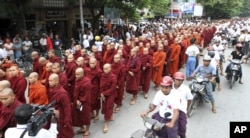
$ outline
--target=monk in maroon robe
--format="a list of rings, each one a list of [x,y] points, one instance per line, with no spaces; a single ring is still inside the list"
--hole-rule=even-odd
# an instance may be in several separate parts
[[[74,58],[76,61],[78,57],[82,56],[81,53],[81,46],[80,45],[76,45],[75,48]]]
[[[81,49],[81,57],[85,58],[84,59],[84,62],[87,67],[89,67],[89,58],[87,54],[87,50],[85,49]]]
[[[0,107],[0,137],[4,137],[4,132],[10,127],[15,127],[16,125],[15,119],[14,116],[14,112],[17,107],[23,104],[22,103],[16,99],[13,91],[11,88],[4,88],[0,93],[0,102],[2,105]]]
[[[148,48],[144,48],[143,50],[143,54],[138,56],[140,57],[139,58],[141,62],[141,71],[140,82],[141,90],[142,90],[144,94],[144,98],[148,98],[148,93],[150,86],[152,71],[152,67],[153,61],[151,60],[153,60],[151,55],[149,55],[149,50]]]
[[[39,76],[39,80],[42,82],[44,82],[46,78],[47,71],[46,70],[46,65],[48,62],[45,57],[40,57],[39,60],[40,71]]]
[[[51,99],[49,100],[50,102],[55,101],[56,103],[54,106],[55,110],[59,112],[59,118],[57,122],[58,128],[58,133],[57,138],[73,138],[74,134],[73,131],[72,123],[71,108],[71,104],[67,93],[64,88],[60,85],[59,81],[59,77],[58,75],[53,73],[53,74],[50,75],[49,80]]]
[[[166,54],[163,50],[163,45],[164,44],[160,43],[158,45],[158,51],[154,53],[153,58],[153,65],[152,80],[153,81],[155,85],[154,87],[157,91],[159,88],[159,86],[162,80],[162,74],[165,61],[166,55]]]
[[[48,51],[49,62],[53,63],[57,63],[55,62],[62,64],[61,59],[60,57],[56,56],[54,50],[49,50],[51,51]]]
[[[70,92],[73,92],[74,90],[75,75],[75,71],[77,67],[77,65],[74,60],[74,56],[71,54],[72,55],[68,55],[67,60],[68,58],[67,63],[65,66],[65,73],[67,77],[68,81],[68,91],[70,94],[70,100],[73,101],[73,98],[74,94]]]
[[[11,66],[10,69],[10,75],[9,73],[10,77],[9,79],[11,86],[12,90],[13,90],[16,97],[20,102],[25,103],[26,103],[25,95],[25,91],[27,86],[27,80],[23,77],[24,76],[18,75],[19,69],[17,66]]]
[[[97,60],[95,58],[91,58],[89,61],[89,68],[87,68],[85,69],[85,73],[86,77],[90,78],[91,80],[92,87],[91,90],[91,106],[92,114],[94,118],[94,122],[97,122],[95,121],[99,120],[100,101],[99,98],[100,83],[100,79],[102,72],[102,71],[97,65]],[[94,112],[95,110],[95,114]]]
[[[72,91],[69,91],[68,86],[68,80],[66,74],[61,71],[61,65],[60,64],[56,62],[57,63],[53,63],[52,68],[52,72],[57,74],[59,77],[59,82],[62,87],[66,90],[67,93],[68,91],[69,100],[70,98],[71,93],[70,92]]]
[[[104,55],[103,60],[103,64],[110,63],[110,65],[113,61],[114,56],[117,52],[115,48],[115,43],[111,42],[113,43],[111,43],[107,46],[107,50]]]
[[[130,53],[131,49],[132,49],[132,45],[130,40],[128,40],[127,39],[126,44],[124,47],[124,51],[125,49],[126,53]]]
[[[170,58],[169,58],[171,53],[171,49],[172,50],[168,43],[168,40],[165,40],[163,43],[164,47],[164,51],[166,54],[166,56],[163,70],[162,75],[163,76],[168,76],[169,74],[168,66],[170,66]]]
[[[117,54],[114,57],[114,61],[112,65],[111,66],[112,70],[111,70],[113,74],[115,74],[117,77],[117,87],[116,85],[117,91],[115,100],[116,108],[115,106],[115,111],[114,111],[115,113],[120,111],[120,107],[122,106],[122,102],[124,94],[125,79],[126,73],[126,66],[122,63],[121,62],[121,56]]]
[[[127,70],[128,72],[126,76],[126,90],[128,93],[133,95],[132,100],[131,98],[130,104],[133,105],[136,103],[137,96],[139,88],[141,71],[141,62],[138,56],[137,55],[137,49],[133,48],[131,51],[131,56],[128,62],[127,66]]]
[[[100,86],[100,93],[102,101],[102,114],[104,114],[104,119],[105,121],[103,129],[103,132],[106,133],[108,132],[108,124],[110,120],[112,120],[114,104],[115,94],[116,93],[117,79],[116,75],[111,72],[111,66],[110,64],[106,64],[103,66],[103,70],[104,72],[101,77]]]
[[[77,67],[80,67],[84,69],[86,68],[86,63],[85,65],[84,58],[83,57],[79,57],[76,61]]]
[[[72,110],[72,114],[74,114],[73,119],[73,126],[76,126],[81,128],[76,132],[81,133],[85,132],[83,135],[84,137],[89,135],[90,134],[89,130],[91,121],[91,103],[90,99],[91,93],[91,80],[87,77],[84,76],[84,72],[83,68],[77,68],[75,72],[76,79],[75,81],[73,103]],[[86,127],[85,129],[83,126],[84,124]]]
[[[180,61],[179,57],[181,49],[181,46],[179,44],[179,38],[176,38],[175,41],[175,43],[171,45],[170,46],[172,50],[171,57],[170,55],[171,63],[171,64],[169,72],[171,75],[171,76],[175,75],[173,74],[179,70],[179,61]]]
[[[100,66],[102,66],[103,62],[102,64],[103,60],[102,62],[102,56],[100,52],[98,52],[98,50],[96,46],[94,46],[96,45],[92,46],[92,52],[94,55],[94,56],[97,60],[98,62],[99,60]]]
[[[8,79],[6,77],[6,72],[2,69],[0,69],[0,81]]]
[[[33,68],[33,72],[37,72],[39,75],[41,72],[41,67],[39,63],[39,53],[37,51],[33,51],[31,54]]]

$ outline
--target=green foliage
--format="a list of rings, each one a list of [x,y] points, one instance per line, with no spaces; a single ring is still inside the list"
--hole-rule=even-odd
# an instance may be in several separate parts
[[[155,15],[161,16],[166,15],[166,14],[169,10],[170,6],[169,4],[169,0],[154,0],[150,1],[152,2],[150,6],[150,11]]]
[[[244,0],[198,0],[197,2],[201,3],[204,6],[205,14],[207,17],[211,17],[215,19],[220,18],[229,18],[235,16],[237,16],[241,14],[241,8],[242,10]]]
[[[243,8],[241,10],[241,14],[240,15],[244,17],[249,16],[250,16],[250,0],[244,0],[243,4]]]

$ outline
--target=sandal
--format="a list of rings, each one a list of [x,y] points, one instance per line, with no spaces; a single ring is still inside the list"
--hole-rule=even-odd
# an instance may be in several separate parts
[[[216,109],[212,109],[212,112],[215,113],[217,112]]]
[[[90,134],[89,130],[88,132],[86,132],[83,134],[83,138],[88,138],[88,137]],[[86,133],[87,133],[87,134],[86,135]]]
[[[146,100],[148,98],[148,94],[145,94],[144,97]]]
[[[97,117],[95,117],[93,122],[96,123],[99,119],[98,115]]]
[[[120,107],[116,107],[114,113],[118,113],[120,111]]]
[[[109,129],[107,128],[109,127],[104,127],[103,129],[103,133],[107,133]]]
[[[77,134],[81,134],[86,132],[85,131],[84,128],[79,128],[81,129],[77,130]]]
[[[238,82],[241,84],[243,84],[243,82],[241,81]]]

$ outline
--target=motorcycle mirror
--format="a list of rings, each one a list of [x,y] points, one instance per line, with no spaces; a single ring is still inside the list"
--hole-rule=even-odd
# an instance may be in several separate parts
[[[171,114],[170,112],[166,112],[164,115],[165,118],[167,118],[172,115]]]

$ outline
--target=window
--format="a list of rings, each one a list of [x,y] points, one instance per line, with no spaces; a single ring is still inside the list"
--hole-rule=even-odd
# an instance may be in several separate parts
[[[43,6],[46,7],[64,7],[64,0],[43,0]]]

